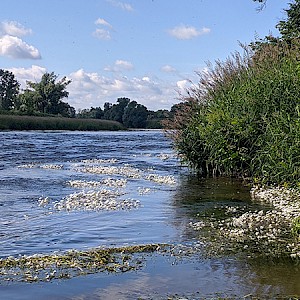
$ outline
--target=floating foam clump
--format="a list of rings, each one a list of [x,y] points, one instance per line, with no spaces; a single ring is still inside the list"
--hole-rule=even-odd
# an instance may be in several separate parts
[[[138,189],[138,193],[141,195],[145,195],[150,193],[151,191],[151,189],[149,188],[145,188],[139,187]]]
[[[49,164],[44,164],[46,165],[41,165],[40,168],[45,169],[60,170],[63,168],[63,165]]]
[[[174,185],[176,184],[176,180],[175,180],[174,176],[169,175],[165,176],[154,174],[148,174],[150,175],[146,176],[146,179],[157,183],[170,185]]]
[[[119,175],[124,176],[129,178],[133,178],[137,179],[141,178],[141,171],[138,169],[128,166],[119,167],[113,166],[88,166],[90,167],[85,167],[79,170],[83,171],[81,172],[96,174],[115,175]]]
[[[164,153],[162,153],[157,156],[160,160],[165,161],[163,160],[167,160],[171,158],[171,155]]]
[[[29,163],[31,164],[24,164],[17,167],[20,168],[29,168],[29,169],[37,167],[37,165],[33,163]]]
[[[38,205],[42,207],[46,206],[48,205],[50,200],[49,197],[40,197],[38,201]]]
[[[103,185],[105,186],[112,187],[117,187],[122,188],[126,187],[127,181],[126,179],[116,179],[108,178],[101,181],[92,181],[76,180],[68,181],[68,184],[72,187],[80,188],[84,188],[99,187]]]
[[[88,164],[113,164],[117,162],[117,159],[113,159],[115,158],[111,159],[89,159],[81,160],[81,163]]]
[[[80,192],[71,194],[55,204],[54,208],[60,211],[88,210],[124,210],[136,208],[140,206],[140,202],[137,200],[133,200],[129,199],[125,200],[119,200],[116,198],[122,195],[118,192],[102,189],[104,190],[96,191]]]

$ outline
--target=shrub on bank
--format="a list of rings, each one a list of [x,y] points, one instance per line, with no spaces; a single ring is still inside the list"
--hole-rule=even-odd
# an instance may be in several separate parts
[[[188,90],[188,96],[183,109],[179,110],[172,121],[168,125],[170,135],[178,152],[187,163],[203,175],[223,175],[249,177],[260,182],[282,184],[286,182],[298,185],[300,176],[300,84],[299,41],[295,41],[291,46],[283,43],[275,45],[266,45],[254,53],[246,48],[244,55],[234,54],[224,62],[217,61],[214,67],[210,65],[207,72],[199,74],[199,83]]]
[[[106,120],[90,119],[79,119],[56,117],[45,117],[27,116],[5,115],[0,115],[0,130],[74,130],[87,131],[110,130],[122,130],[125,128],[118,122]]]

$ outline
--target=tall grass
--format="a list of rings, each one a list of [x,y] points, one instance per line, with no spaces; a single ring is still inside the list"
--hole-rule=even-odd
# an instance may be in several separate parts
[[[125,128],[120,123],[113,121],[106,120],[88,119],[77,119],[58,117],[44,117],[28,116],[6,115],[0,115],[0,130],[74,130],[87,131],[110,130],[121,130]]]
[[[185,99],[185,108],[179,111],[173,120],[167,126],[172,129],[167,132],[174,141],[174,145],[185,161],[203,175],[223,175],[249,177],[260,182],[281,184],[287,182],[294,184],[298,184],[300,180],[300,61],[299,45],[296,40],[292,46],[283,44],[263,46],[259,52],[253,53],[245,47],[243,55],[239,53],[232,54],[225,62],[218,61],[213,65],[209,65],[207,72],[198,74],[199,78],[198,84],[187,90],[187,100]]]

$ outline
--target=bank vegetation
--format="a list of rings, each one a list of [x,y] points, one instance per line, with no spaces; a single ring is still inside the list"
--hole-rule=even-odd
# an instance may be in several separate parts
[[[89,119],[81,119],[61,117],[49,117],[18,115],[4,115],[0,114],[0,130],[60,130],[83,131],[89,131],[112,130],[123,130],[126,128],[118,122],[114,121],[107,120]]]
[[[300,33],[300,0],[289,3],[289,9],[285,10],[287,14],[287,19],[278,23],[277,27],[281,35],[277,37],[269,36],[242,47],[242,51],[231,54],[225,61],[218,61],[207,65],[207,71],[198,73],[198,83],[193,83],[182,97],[181,109],[177,111],[173,119],[167,121],[167,134],[172,138],[175,148],[184,162],[194,169],[202,176],[232,176],[241,178],[255,186],[254,190],[276,191],[268,194],[270,203],[277,203],[278,189],[282,194],[282,200],[287,191],[295,195],[294,188],[299,189],[300,185]],[[285,233],[284,254],[289,253],[292,257],[300,259],[300,238],[299,219],[300,197],[293,197],[285,202],[284,208],[273,207],[270,219],[268,212],[255,213],[253,225],[249,230],[247,216],[242,217],[235,222],[229,222],[227,231],[231,238],[236,233],[236,241],[242,237],[246,239],[245,247],[252,238],[248,231],[253,229],[253,236],[261,238],[254,243],[256,249],[263,249],[264,238],[271,239],[268,235],[261,234],[256,228],[272,228],[273,215],[279,216],[278,224],[285,224],[278,230]],[[294,213],[287,218],[283,212],[290,207]],[[280,239],[276,238],[274,246],[279,248]],[[272,247],[267,252],[274,252]]]

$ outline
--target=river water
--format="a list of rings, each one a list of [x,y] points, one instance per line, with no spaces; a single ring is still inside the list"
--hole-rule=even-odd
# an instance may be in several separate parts
[[[128,132],[0,132],[0,258],[15,257],[22,255],[47,254],[66,251],[70,249],[85,250],[100,246],[110,247],[151,243],[167,243],[175,245],[199,245],[198,235],[189,225],[201,214],[208,214],[225,205],[251,207],[249,189],[234,180],[224,179],[199,179],[179,163],[168,141],[161,131],[132,131]],[[171,256],[152,255],[139,271],[116,274],[101,273],[47,282],[26,283],[19,280],[13,281],[0,280],[0,299],[139,299],[162,299],[173,298],[197,299],[221,297],[241,298],[245,296],[267,298],[300,295],[300,268],[290,263],[251,261],[244,257],[230,256],[207,257],[202,255],[200,246],[198,253],[192,257],[177,259]],[[81,201],[100,191],[104,192],[102,206],[91,203],[89,207]]]

